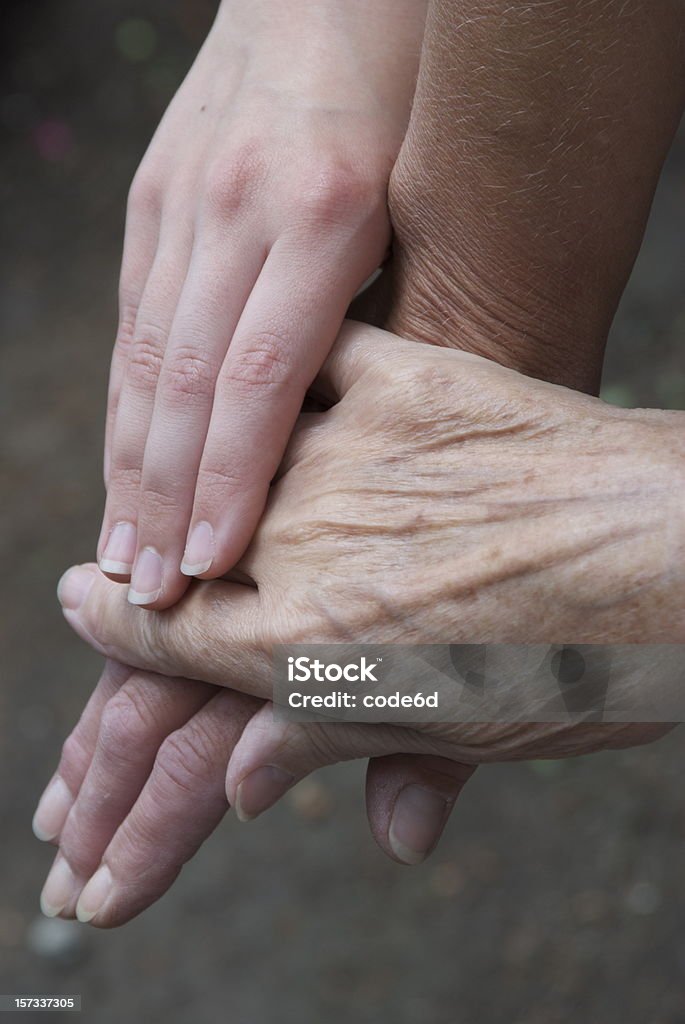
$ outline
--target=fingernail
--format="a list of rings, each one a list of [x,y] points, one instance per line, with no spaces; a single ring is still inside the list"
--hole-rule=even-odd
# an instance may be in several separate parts
[[[438,793],[418,785],[412,784],[402,789],[395,802],[389,830],[389,843],[396,857],[406,864],[413,865],[421,863],[432,849],[439,838],[447,814],[448,806],[447,801]]]
[[[61,831],[73,802],[73,798],[66,784],[60,776],[56,775],[47,786],[39,801],[32,823],[33,834],[41,841],[48,841],[54,839]]]
[[[235,806],[236,816],[242,821],[248,821],[256,817],[276,802],[293,784],[295,780],[294,776],[275,766],[263,766],[248,774],[237,787]]]
[[[47,917],[55,917],[59,915],[75,894],[77,886],[75,877],[68,863],[63,857],[59,856],[58,860],[54,863],[48,875],[40,896],[40,905],[42,913]]]
[[[208,570],[212,563],[215,551],[215,545],[213,529],[208,522],[199,522],[189,534],[181,567],[181,572],[188,576],[200,575]]]
[[[91,878],[83,890],[77,904],[76,911],[77,919],[84,924],[90,922],[100,910],[106,901],[112,888],[112,876],[108,867],[103,864]]]
[[[162,559],[158,552],[152,547],[146,547],[139,554],[134,567],[128,594],[128,601],[135,605],[145,605],[153,602],[159,597],[162,587],[162,572],[163,566]]]
[[[131,522],[120,522],[113,527],[99,563],[99,567],[102,572],[120,575],[129,575],[132,569],[136,550],[136,528]]]
[[[86,598],[95,578],[94,572],[82,566],[77,566],[66,571],[58,583],[57,592],[58,599],[65,610],[77,610]]]

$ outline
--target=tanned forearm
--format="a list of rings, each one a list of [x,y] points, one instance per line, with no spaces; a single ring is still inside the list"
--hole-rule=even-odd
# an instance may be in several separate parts
[[[395,233],[395,255],[370,318],[409,338],[471,350],[536,376],[589,391],[597,390],[607,333],[640,244],[657,180],[685,103],[685,4],[680,0],[550,0],[517,4],[508,0],[431,0],[418,85],[409,130],[390,184],[390,204]]]

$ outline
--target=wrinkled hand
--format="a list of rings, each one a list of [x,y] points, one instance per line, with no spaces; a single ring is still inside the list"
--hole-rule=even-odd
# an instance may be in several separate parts
[[[121,925],[151,905],[171,886],[181,869],[217,825],[229,807],[225,786],[227,762],[244,728],[264,702],[235,691],[198,682],[132,670],[110,661],[74,730],[64,744],[59,766],[40,802],[34,821],[35,835],[58,846],[58,852],[42,892],[41,907],[47,916],[75,917],[103,928]],[[416,758],[384,757],[369,761],[366,790],[368,819],[378,844],[390,857],[403,863],[418,863],[436,843],[457,797],[474,768],[425,756]]]
[[[646,640],[674,638],[683,621],[664,616],[666,600],[679,581],[662,567],[681,543],[682,419],[678,414],[630,413],[527,379],[474,357],[415,346],[361,325],[348,325],[321,381],[340,401],[327,413],[302,417],[257,536],[241,566],[257,582],[258,590],[226,582],[197,585],[180,606],[167,614],[138,614],[123,602],[121,592],[88,568],[70,572],[60,587],[67,620],[103,653],[169,674],[185,674],[270,695],[269,645],[277,640],[499,640],[619,640],[631,633]],[[252,718],[230,761],[227,790],[245,817],[258,813],[312,767],[333,760],[377,754],[371,782],[384,772],[401,774],[388,789],[371,784],[377,838],[398,859],[419,860],[433,843],[468,772],[457,763],[515,757],[560,756],[656,738],[658,726],[437,726],[409,729],[369,726],[299,727],[274,724],[268,707]],[[121,872],[94,924],[118,923],[151,900],[131,890]],[[223,738],[210,730],[202,750],[217,749],[213,790],[216,794],[236,733]],[[172,849],[165,888],[183,861]],[[670,549],[662,551],[666,524],[671,527]],[[118,864],[116,842],[104,863]],[[76,829],[70,849],[79,850],[82,840]],[[418,788],[410,772],[425,772]],[[395,752],[422,753],[414,761]]]
[[[61,589],[66,616],[76,630],[105,655],[165,674],[181,674],[270,697],[270,653],[273,643],[302,641],[513,642],[675,641],[682,638],[683,414],[615,409],[597,400],[527,378],[477,357],[408,343],[375,329],[348,323],[319,381],[338,401],[328,412],[301,416],[258,531],[239,567],[257,587],[219,581],[196,587],[178,610],[141,616],[125,606],[119,591],[85,567],[67,576]],[[476,732],[459,738],[460,753],[472,760],[535,753],[528,728],[519,739]],[[566,740],[547,736],[543,743],[545,757],[561,752]]]
[[[250,540],[307,389],[333,343],[353,295],[383,260],[391,239],[386,197],[389,175],[407,126],[426,6],[415,0],[393,0],[389,14],[352,5],[275,2],[222,5],[205,46],[163,119],[133,183],[129,198],[120,287],[120,323],[112,362],[105,461],[107,501],[97,555],[102,570],[118,581],[131,580],[129,600],[159,609],[173,604],[188,586],[188,576],[219,577],[233,565]]]

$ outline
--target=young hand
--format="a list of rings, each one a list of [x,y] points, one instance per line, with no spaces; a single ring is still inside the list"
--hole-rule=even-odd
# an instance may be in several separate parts
[[[353,1],[262,3],[224,3],[202,51],[162,121],[130,190],[120,289],[120,323],[112,361],[105,461],[107,500],[98,550],[99,567],[114,580],[130,580],[129,601],[162,609],[174,603],[186,588],[188,576],[220,577],[237,561],[252,535],[306,391],[334,340],[352,296],[383,260],[391,239],[386,203],[388,178],[408,121],[426,5],[412,0],[360,4]]]

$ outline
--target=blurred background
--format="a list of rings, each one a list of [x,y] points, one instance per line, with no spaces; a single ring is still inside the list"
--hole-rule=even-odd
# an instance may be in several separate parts
[[[30,821],[38,796],[57,762],[59,750],[98,676],[99,662],[63,625],[53,592],[65,566],[92,557],[103,498],[100,471],[106,380],[116,314],[116,287],[126,189],[161,113],[184,75],[212,19],[215,5],[205,0],[33,0],[32,4],[5,1],[0,72],[2,259],[0,539],[3,572],[0,609],[0,993],[82,993],[85,1019],[100,1022],[218,1020],[267,1024],[337,1022],[562,1024],[586,1020],[606,1024],[675,1024],[685,1021],[685,808],[682,781],[685,764],[679,732],[651,748],[560,763],[544,762],[482,769],[466,790],[437,854],[420,869],[402,869],[381,856],[368,834],[363,811],[363,765],[335,768],[306,783],[263,819],[243,826],[229,816],[161,902],[122,930],[106,933],[39,917],[38,895],[53,854],[31,836]],[[604,394],[612,402],[685,408],[685,137],[680,137],[665,171],[647,237],[611,339]]]

